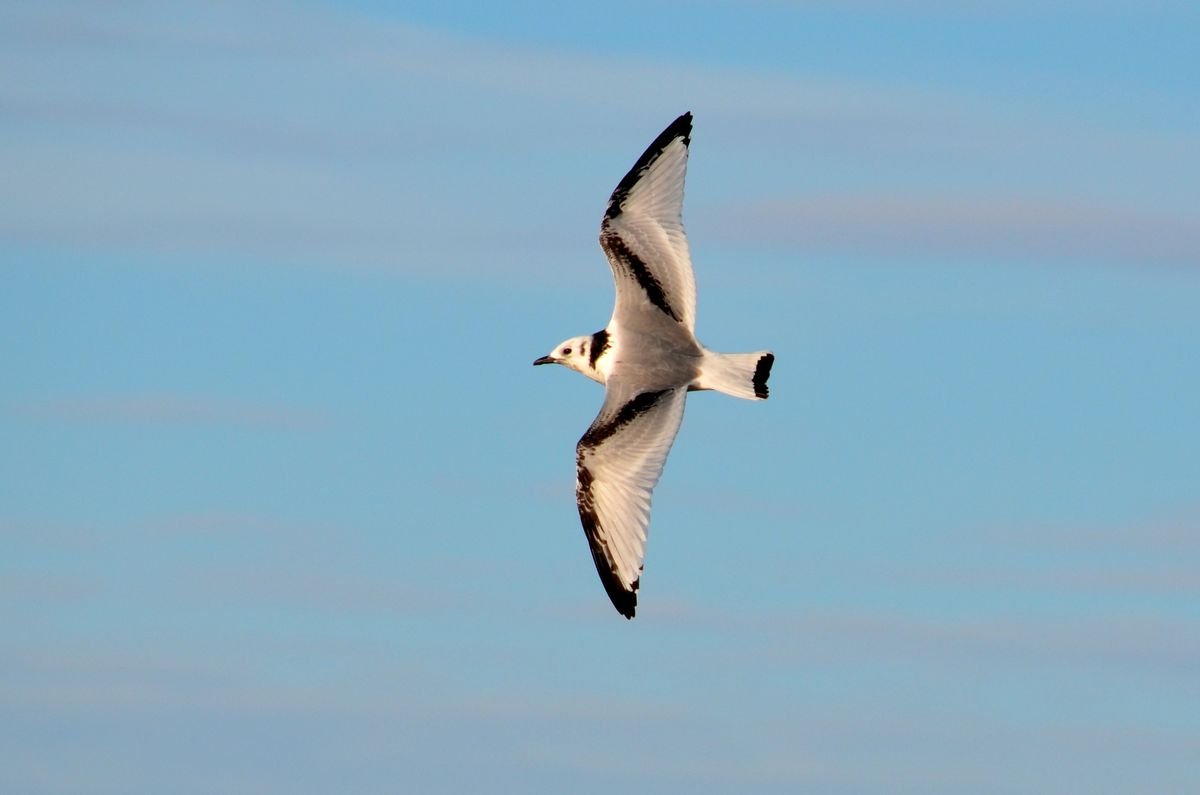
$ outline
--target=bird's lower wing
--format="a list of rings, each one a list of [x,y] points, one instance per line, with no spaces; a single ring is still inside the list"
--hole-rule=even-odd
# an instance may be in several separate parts
[[[600,578],[617,611],[629,618],[634,616],[649,524],[652,492],[659,479],[684,413],[686,387],[637,392],[613,377],[608,382],[605,402],[598,416],[577,445],[577,470],[576,493],[579,513]]]

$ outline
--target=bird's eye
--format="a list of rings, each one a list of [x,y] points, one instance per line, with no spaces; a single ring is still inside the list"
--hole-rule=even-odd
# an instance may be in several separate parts
[[[567,347],[563,349],[562,350],[562,354],[565,355],[570,355],[572,351],[571,348]]]

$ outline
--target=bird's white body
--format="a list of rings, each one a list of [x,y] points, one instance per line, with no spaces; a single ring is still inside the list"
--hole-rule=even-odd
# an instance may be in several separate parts
[[[613,191],[601,227],[600,241],[613,272],[617,303],[605,330],[565,340],[534,364],[560,363],[606,386],[606,398],[599,414],[577,445],[576,495],[579,512],[602,581],[617,610],[630,619],[634,615],[648,529],[651,496],[681,421],[687,392],[711,389],[747,399],[767,399],[767,380],[775,357],[768,351],[732,355],[709,351],[694,338],[696,289],[681,213],[691,122],[691,113],[678,117],[650,146]]]

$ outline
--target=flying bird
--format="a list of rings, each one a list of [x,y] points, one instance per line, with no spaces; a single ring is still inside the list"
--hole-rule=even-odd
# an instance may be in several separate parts
[[[729,354],[707,350],[694,336],[696,288],[681,214],[692,118],[690,111],[677,118],[649,146],[612,192],[601,224],[600,243],[611,265],[616,295],[614,311],[604,330],[565,340],[532,364],[561,364],[605,385],[606,393],[600,412],[576,446],[576,496],[578,511],[599,576],[616,610],[628,619],[634,618],[646,546],[652,495],[681,422],[687,391],[712,390],[751,400],[768,399],[767,382],[775,356],[769,351]]]

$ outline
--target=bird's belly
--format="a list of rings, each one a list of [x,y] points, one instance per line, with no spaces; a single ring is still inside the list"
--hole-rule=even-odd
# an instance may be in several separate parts
[[[609,349],[597,359],[596,368],[605,381],[615,374],[634,379],[650,388],[662,388],[679,386],[690,383],[699,377],[702,349],[693,341],[676,340],[655,335],[622,334],[611,340]]]

